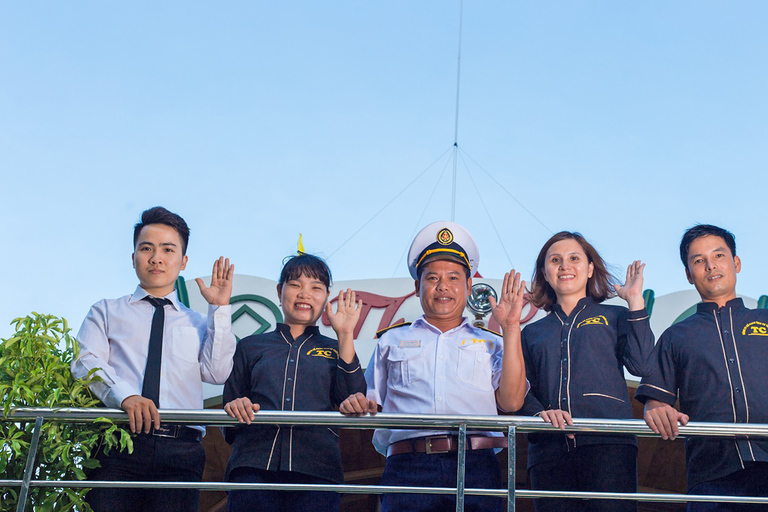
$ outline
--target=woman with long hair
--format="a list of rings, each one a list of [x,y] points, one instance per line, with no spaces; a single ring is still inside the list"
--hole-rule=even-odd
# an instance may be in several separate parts
[[[229,482],[253,483],[332,484],[344,483],[337,429],[323,426],[300,425],[290,426],[256,425],[251,423],[257,410],[298,411],[332,411],[350,394],[366,392],[366,383],[353,345],[353,330],[359,318],[362,301],[356,303],[354,291],[339,292],[336,313],[328,302],[332,274],[326,263],[316,256],[300,253],[289,258],[283,267],[277,289],[284,317],[274,331],[244,338],[238,343],[232,372],[225,385],[223,397],[225,411],[242,423],[238,427],[225,429],[225,438],[234,445],[225,474]],[[312,491],[292,492],[264,490],[234,490],[229,493],[228,508],[230,512],[250,511],[275,512],[333,511],[339,509],[339,494],[332,492]],[[317,323],[325,310],[339,341],[320,334]]]
[[[572,424],[572,417],[630,419],[633,415],[624,374],[625,366],[633,375],[642,376],[649,370],[648,359],[655,343],[642,293],[644,264],[637,260],[628,266],[624,285],[617,284],[596,249],[579,233],[563,231],[552,236],[543,246],[538,256],[531,286],[531,303],[548,312],[547,316],[525,327],[522,333],[522,344],[527,376],[531,386],[521,413],[538,416],[559,429]],[[561,434],[538,433],[529,435],[528,468],[532,488],[543,490],[637,492],[637,450],[635,437],[631,435]],[[637,511],[636,502],[624,500],[585,500],[550,498],[534,500],[537,512],[559,511]],[[605,300],[615,296],[627,301],[627,307],[603,304]]]

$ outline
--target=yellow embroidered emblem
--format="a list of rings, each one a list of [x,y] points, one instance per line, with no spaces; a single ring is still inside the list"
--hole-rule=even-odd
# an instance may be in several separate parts
[[[592,325],[609,325],[605,316],[599,315],[599,316],[588,318],[580,322],[576,327],[577,329],[583,326]]]
[[[461,345],[469,344],[488,343],[490,346],[492,350],[493,348],[493,341],[484,339],[474,339],[468,338],[470,339],[464,339],[461,341]]]
[[[449,228],[444,228],[437,232],[437,242],[443,245],[449,245],[453,242],[454,238],[452,233]]]
[[[308,351],[306,355],[317,357],[323,357],[329,359],[338,359],[338,351],[332,348],[323,348],[317,347]]]
[[[751,336],[768,336],[768,324],[763,322],[755,321],[745,325],[742,331],[742,335]]]

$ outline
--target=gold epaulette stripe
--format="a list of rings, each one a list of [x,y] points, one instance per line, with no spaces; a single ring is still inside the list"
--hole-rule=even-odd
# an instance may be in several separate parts
[[[404,322],[399,324],[395,324],[377,331],[376,336],[376,338],[380,338],[384,333],[391,329],[411,325],[412,322]]]
[[[500,337],[502,337],[504,336],[500,333],[484,327],[477,327],[480,329],[484,331],[489,332],[496,335]]]

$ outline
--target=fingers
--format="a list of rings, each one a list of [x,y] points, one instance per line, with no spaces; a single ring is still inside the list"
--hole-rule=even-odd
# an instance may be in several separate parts
[[[551,423],[555,427],[560,429],[564,429],[566,425],[573,425],[573,421],[571,415],[566,411],[561,410],[557,409],[558,410],[548,410],[540,412],[540,417],[546,422]]]
[[[201,292],[206,288],[204,282],[201,278],[195,278],[195,282],[196,282]]]
[[[375,415],[378,410],[376,401],[367,399],[363,394],[358,392],[353,395],[351,395],[340,404],[339,409],[340,412],[345,415],[356,416],[360,416],[367,413]]]
[[[155,429],[160,429],[160,415],[153,401],[139,395],[131,395],[122,402],[121,407],[127,414],[129,419],[129,428],[132,433],[141,433],[139,432],[149,433],[154,425]]]
[[[250,425],[255,413],[260,409],[260,405],[252,403],[248,397],[242,397],[231,401],[225,405],[224,409],[228,415],[236,419],[241,423],[244,423]]]

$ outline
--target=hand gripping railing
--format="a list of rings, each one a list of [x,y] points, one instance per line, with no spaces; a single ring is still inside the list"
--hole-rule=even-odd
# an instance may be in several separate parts
[[[392,428],[457,430],[459,438],[457,481],[457,488],[431,487],[406,487],[371,485],[260,484],[219,482],[126,482],[104,481],[43,481],[31,479],[43,421],[78,423],[90,423],[98,418],[105,417],[118,422],[127,422],[127,415],[119,409],[71,409],[15,408],[2,421],[36,421],[23,480],[0,480],[1,487],[21,487],[17,512],[25,511],[29,487],[82,488],[110,487],[115,488],[188,488],[204,490],[262,490],[333,491],[350,494],[377,494],[396,493],[431,494],[456,494],[456,512],[463,512],[465,495],[477,495],[507,498],[507,512],[515,512],[515,498],[567,498],[632,500],[646,502],[722,502],[768,504],[768,498],[648,493],[579,492],[567,491],[515,490],[516,433],[544,432],[609,433],[631,434],[643,437],[657,437],[641,420],[578,419],[563,431],[556,429],[539,418],[515,416],[455,416],[400,414],[379,414],[375,416],[348,417],[328,412],[302,412],[258,411],[252,423],[262,424],[334,426],[353,429]],[[468,430],[493,431],[506,432],[508,440],[508,489],[464,488],[466,434]],[[735,436],[768,437],[768,424],[745,424],[692,422],[679,428],[681,436],[731,437]],[[231,426],[240,424],[221,410],[161,410],[163,422],[190,425]]]

